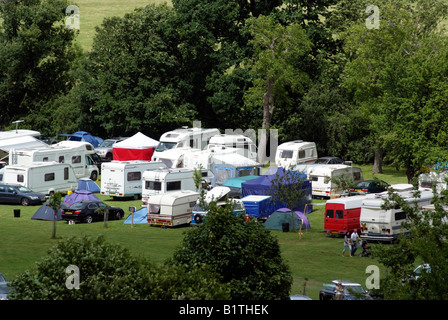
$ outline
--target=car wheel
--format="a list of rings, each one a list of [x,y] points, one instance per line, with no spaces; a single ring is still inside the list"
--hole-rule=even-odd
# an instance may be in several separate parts
[[[21,201],[21,205],[26,206],[28,206],[30,204],[30,200],[27,198],[22,198]]]
[[[88,223],[92,223],[93,221],[93,217],[91,215],[87,215],[85,218],[85,222]]]
[[[116,220],[121,220],[123,216],[123,213],[121,211],[117,211],[119,212],[116,212],[115,217]]]
[[[95,171],[94,170],[91,174],[90,178],[92,181],[96,181],[98,177],[98,173]]]

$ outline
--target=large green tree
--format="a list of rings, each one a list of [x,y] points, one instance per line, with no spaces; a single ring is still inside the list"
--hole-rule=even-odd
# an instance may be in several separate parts
[[[48,132],[45,128],[51,127],[48,119],[51,119],[51,102],[56,96],[66,93],[72,85],[72,79],[69,71],[72,63],[81,52],[73,44],[77,30],[67,28],[65,24],[66,16],[65,12],[69,2],[65,0],[24,0],[22,1],[0,1],[0,104],[2,108],[2,116],[0,120],[0,126],[8,125],[13,120],[26,118],[29,125]]]

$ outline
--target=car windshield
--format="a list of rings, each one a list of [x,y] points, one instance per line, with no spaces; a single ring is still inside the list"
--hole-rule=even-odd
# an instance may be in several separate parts
[[[105,140],[100,144],[100,148],[101,147],[111,148],[112,146],[116,141],[117,140]]]
[[[365,290],[359,285],[345,285],[344,288],[347,293],[354,294],[365,294]]]
[[[29,193],[33,191],[25,187],[21,186],[17,188],[17,190],[23,193]]]
[[[356,185],[357,188],[361,188],[368,187],[371,182],[372,181],[363,181],[359,183]]]
[[[77,202],[73,204],[70,206],[70,209],[82,209],[83,207],[83,203],[81,202]]]
[[[175,147],[177,143],[175,142],[160,142],[157,147],[155,151],[159,152],[163,152],[164,151],[169,150]]]
[[[0,294],[8,294],[10,292],[11,288],[8,284],[9,283],[0,283]]]

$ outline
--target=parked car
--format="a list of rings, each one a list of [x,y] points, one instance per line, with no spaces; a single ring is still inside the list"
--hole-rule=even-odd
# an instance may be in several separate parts
[[[44,194],[35,192],[26,187],[19,185],[2,184],[0,187],[0,203],[17,204],[21,204],[24,206],[35,204],[42,204],[46,200],[46,196]]]
[[[95,148],[95,152],[100,156],[103,161],[109,161],[113,160],[113,144],[124,140],[128,138],[126,137],[117,137],[119,138],[114,138],[106,139],[97,147]]]
[[[6,281],[5,277],[0,273],[0,300],[8,300],[8,295],[11,290],[11,289],[10,285],[9,287],[10,281]]]
[[[343,160],[338,157],[332,157],[326,156],[328,157],[320,157],[313,163],[318,164],[343,164],[344,162]]]
[[[104,221],[104,211],[108,209],[108,219],[120,220],[124,215],[124,210],[118,207],[112,207],[108,205],[101,201],[95,200],[90,200],[86,201],[77,202],[66,208],[62,210],[62,214],[61,216],[63,220],[70,221],[91,223],[95,221]]]
[[[336,295],[336,288],[338,283],[341,283],[343,290],[343,296],[341,300],[371,300],[373,299],[363,287],[358,283],[350,282],[348,281],[334,280],[330,283],[323,284],[324,288],[319,292],[319,300],[330,300],[335,299]]]
[[[350,196],[355,195],[361,195],[371,193],[379,193],[385,191],[386,191],[389,186],[390,185],[386,182],[382,180],[365,180],[356,184],[355,186],[350,189],[349,194]]]

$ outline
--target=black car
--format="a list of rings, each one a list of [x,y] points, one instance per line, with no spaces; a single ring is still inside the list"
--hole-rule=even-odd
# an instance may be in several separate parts
[[[124,210],[118,207],[112,207],[106,204],[101,201],[94,200],[90,200],[86,201],[77,202],[68,207],[62,210],[62,219],[68,221],[83,222],[90,223],[96,221],[103,221],[106,209],[108,213],[108,220],[114,219],[119,221],[124,215]]]
[[[360,182],[356,185],[350,189],[349,193],[350,197],[352,195],[361,195],[369,193],[378,193],[386,191],[389,186],[390,185],[386,182],[381,180],[366,180]]]
[[[42,204],[46,200],[46,196],[41,193],[37,193],[23,186],[19,185],[14,185],[2,184],[0,187],[0,203],[11,204],[21,204],[27,206],[33,204]]]

